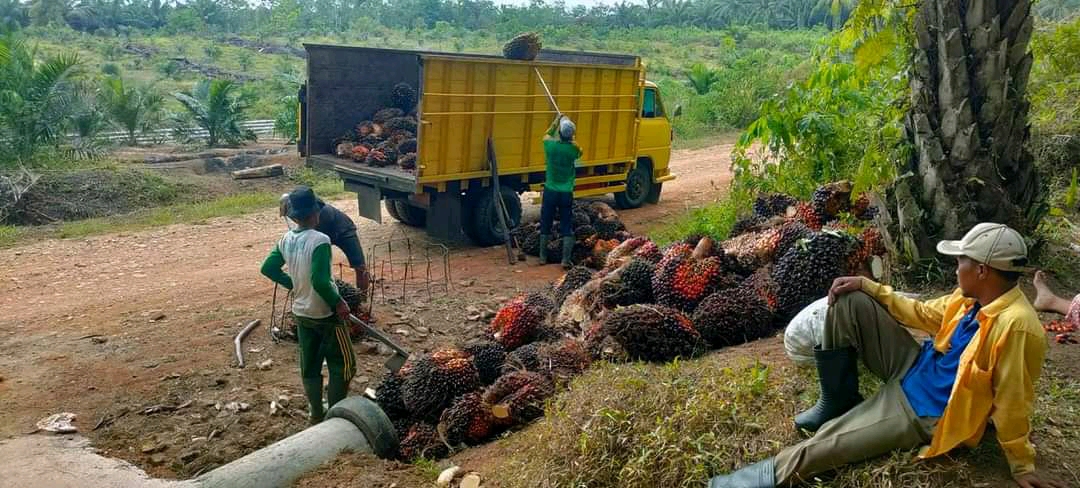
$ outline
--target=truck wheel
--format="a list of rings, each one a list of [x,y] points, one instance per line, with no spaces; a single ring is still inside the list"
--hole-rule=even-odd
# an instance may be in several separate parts
[[[618,208],[623,209],[631,209],[640,207],[646,202],[652,189],[652,179],[651,172],[645,164],[640,164],[628,174],[626,182],[626,191],[615,193],[615,202]]]
[[[400,222],[404,221],[398,212],[397,207],[397,201],[388,199],[383,201],[383,205],[388,214],[394,219]]]
[[[465,226],[465,233],[479,246],[490,246],[504,243],[504,237],[497,212],[493,192],[489,189],[484,189],[473,195],[468,206],[469,212]],[[502,198],[509,215],[508,226],[512,229],[517,227],[521,220],[522,209],[519,195],[512,189],[504,187],[500,189]]]
[[[653,183],[647,199],[647,202],[651,204],[655,204],[659,203],[663,185],[663,183]]]
[[[415,227],[424,227],[426,223],[426,209],[411,205],[404,201],[400,200],[396,200],[395,203],[396,209],[399,216],[399,221],[407,225]]]

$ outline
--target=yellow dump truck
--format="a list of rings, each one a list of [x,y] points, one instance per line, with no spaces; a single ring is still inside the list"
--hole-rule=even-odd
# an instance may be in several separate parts
[[[308,64],[306,87],[302,93],[300,150],[312,166],[333,168],[344,181],[347,190],[357,192],[360,216],[381,222],[382,205],[392,217],[411,226],[424,226],[432,236],[453,241],[467,236],[481,246],[503,242],[487,151],[487,139],[493,139],[499,175],[500,192],[513,227],[521,220],[521,193],[541,190],[546,175],[542,139],[556,114],[540,80],[544,80],[560,110],[577,124],[577,142],[584,151],[576,182],[575,197],[614,194],[618,207],[631,208],[658,201],[663,183],[674,178],[669,169],[672,129],[657,87],[646,80],[641,58],[634,56],[544,50],[535,61],[512,61],[501,57],[307,44]],[[393,87],[402,81],[418,89],[417,169],[411,172],[395,167],[374,167],[335,157],[335,140],[389,104]]]

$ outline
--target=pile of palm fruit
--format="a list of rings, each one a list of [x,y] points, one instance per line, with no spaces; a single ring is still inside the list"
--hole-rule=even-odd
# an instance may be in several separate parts
[[[574,264],[586,266],[595,269],[599,269],[604,266],[607,253],[624,241],[632,237],[614,210],[604,202],[582,201],[575,201],[572,214],[573,218],[572,227],[575,243],[571,260]],[[522,224],[511,232],[513,236],[525,254],[532,256],[540,256],[540,234],[538,221]],[[562,249],[559,220],[555,220],[547,247],[547,259],[549,263],[557,263],[562,261]]]
[[[389,106],[375,112],[369,120],[361,121],[356,127],[354,132],[339,137],[336,142],[336,156],[377,167],[397,166],[406,171],[413,172],[417,165],[417,127],[418,123],[415,110],[417,103],[417,91],[406,83],[399,83],[393,87]]]
[[[508,59],[514,60],[533,61],[539,55],[542,45],[539,35],[536,33],[525,33],[517,36],[506,43],[503,48],[503,55]]]
[[[459,447],[478,444],[543,415],[543,402],[588,367],[591,361],[666,361],[697,356],[710,350],[736,345],[775,334],[802,308],[826,294],[832,280],[841,275],[865,273],[871,258],[885,254],[883,239],[870,222],[876,212],[865,196],[853,200],[850,185],[842,183],[821,187],[809,203],[783,195],[760,195],[751,214],[740,220],[730,238],[721,242],[695,235],[661,248],[647,238],[627,236],[587,266],[575,266],[548,287],[513,298],[497,312],[489,326],[487,339],[437,351],[409,362],[399,373],[385,377],[375,398],[398,427],[403,459],[444,457]]]

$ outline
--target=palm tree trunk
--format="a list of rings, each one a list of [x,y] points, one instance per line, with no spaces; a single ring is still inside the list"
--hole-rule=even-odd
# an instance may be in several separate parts
[[[894,193],[903,243],[914,259],[931,251],[934,240],[958,238],[976,223],[989,221],[1009,224],[1024,233],[1033,230],[1041,216],[1040,182],[1031,157],[1025,146],[1029,133],[1026,87],[1033,59],[1028,49],[1033,27],[1030,0],[925,0],[918,8],[915,25],[917,43],[911,82],[911,107],[906,121],[908,137],[913,146],[908,177],[901,179]]]

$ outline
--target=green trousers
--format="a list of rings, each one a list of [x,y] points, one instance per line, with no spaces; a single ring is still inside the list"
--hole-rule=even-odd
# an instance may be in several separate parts
[[[813,437],[781,451],[776,457],[775,480],[779,487],[811,479],[814,475],[898,450],[910,449],[929,443],[937,419],[916,417],[901,387],[900,383],[922,349],[907,331],[875,300],[861,291],[841,296],[829,310],[824,331],[822,349],[854,347],[864,365],[886,383],[878,392],[843,415],[824,424]]]
[[[347,396],[349,384],[355,374],[355,356],[347,327],[334,316],[323,319],[312,319],[296,316],[300,373],[309,405],[312,422],[320,421],[325,413],[322,402],[322,366],[325,360],[329,374],[327,388],[328,405],[332,406]]]

